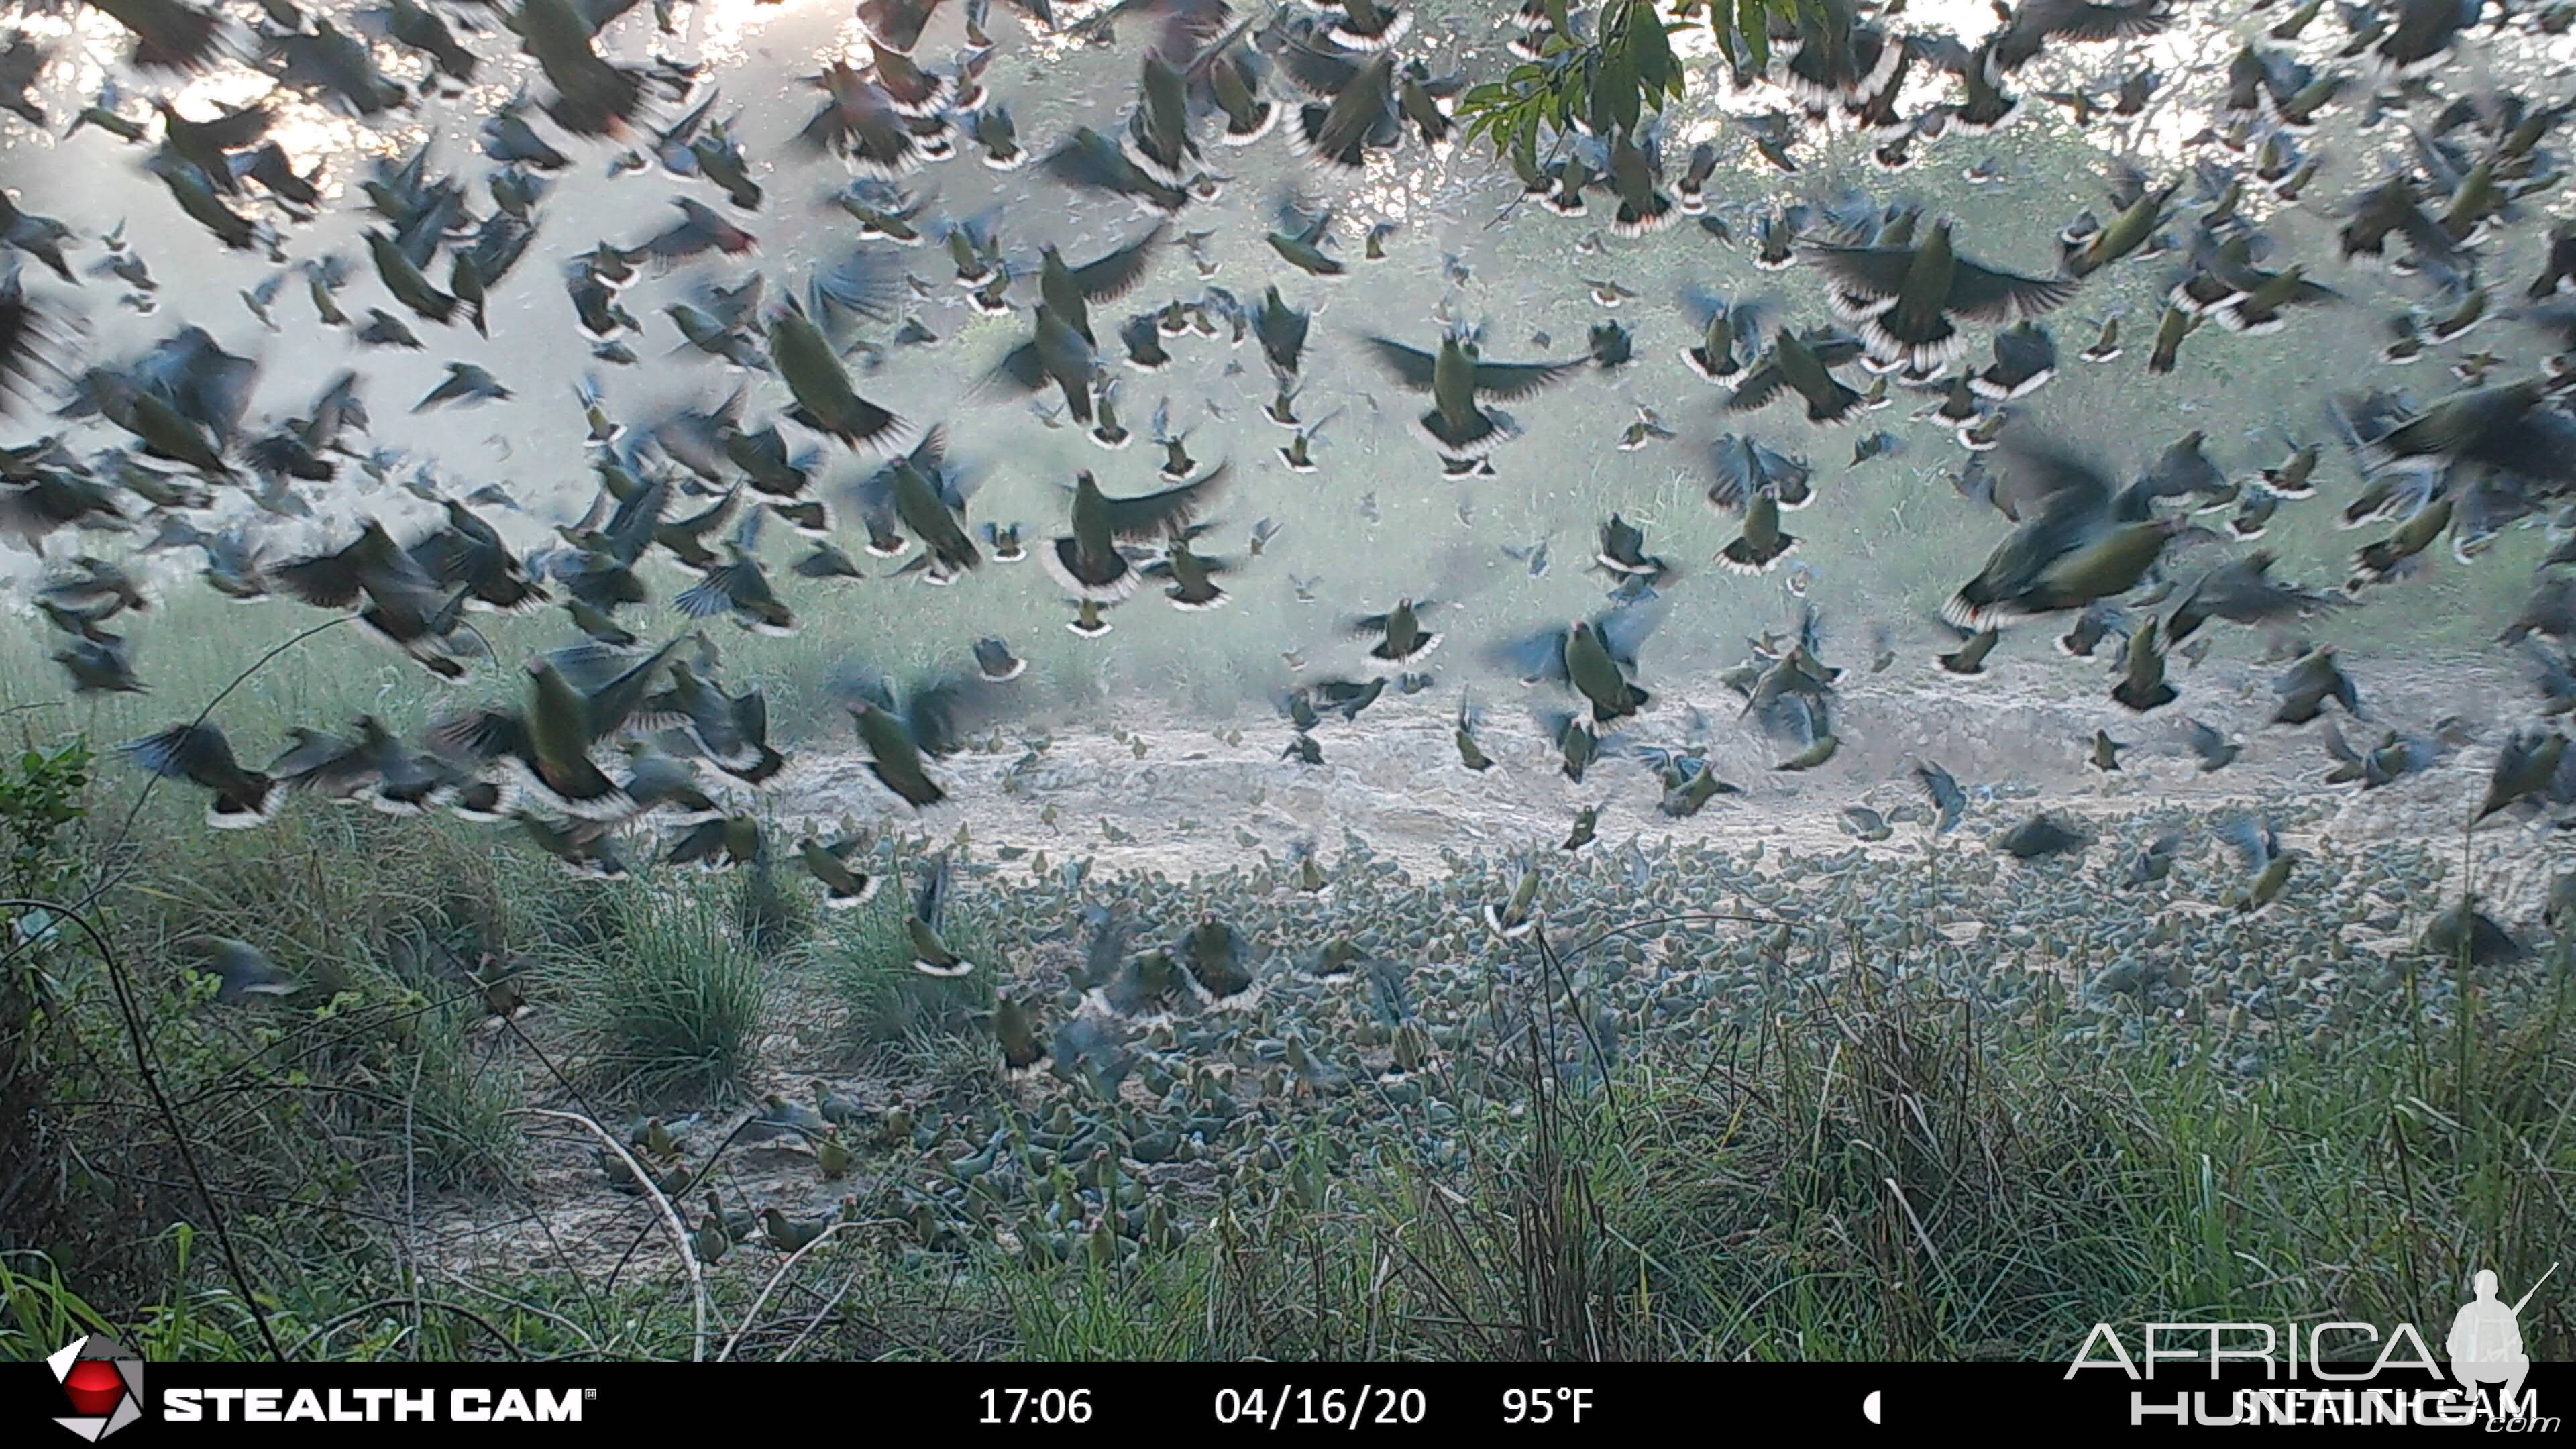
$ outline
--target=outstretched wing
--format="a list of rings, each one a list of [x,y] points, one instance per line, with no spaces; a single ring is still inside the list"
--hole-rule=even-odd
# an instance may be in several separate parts
[[[1813,244],[1804,249],[1808,260],[1837,282],[1842,290],[1864,298],[1879,299],[1897,297],[1914,259],[1915,249],[1908,247],[1859,247]]]
[[[1091,300],[1113,300],[1131,290],[1143,276],[1152,258],[1153,251],[1168,234],[1168,223],[1158,223],[1137,241],[1071,271],[1072,278],[1085,297]]]
[[[2063,305],[2075,295],[2080,283],[2072,277],[2037,278],[2002,272],[1960,259],[1956,266],[1949,295],[1949,309],[1972,320],[2002,322],[2044,314]]]
[[[1363,339],[1375,352],[1380,363],[1400,384],[1415,392],[1427,392],[1432,388],[1436,361],[1434,354],[1380,336],[1370,335]]]
[[[1222,464],[1196,480],[1141,497],[1106,499],[1109,527],[1114,536],[1132,541],[1149,539],[1188,527],[1213,500],[1228,473],[1231,464]]]
[[[1496,363],[1479,361],[1475,365],[1475,388],[1478,393],[1497,399],[1512,399],[1532,394],[1572,375],[1584,365],[1581,361],[1529,363]]]

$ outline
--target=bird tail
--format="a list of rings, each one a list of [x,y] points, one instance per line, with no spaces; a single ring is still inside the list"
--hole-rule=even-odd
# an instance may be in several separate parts
[[[1500,416],[1482,408],[1474,408],[1463,425],[1454,425],[1437,409],[1426,410],[1417,420],[1417,428],[1445,456],[1463,459],[1481,459],[1510,439],[1514,432]]]

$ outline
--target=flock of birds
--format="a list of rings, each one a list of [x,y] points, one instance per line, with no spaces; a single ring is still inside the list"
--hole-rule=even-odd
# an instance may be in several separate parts
[[[1312,472],[1324,423],[1299,411],[1312,319],[1272,281],[1256,300],[1221,286],[1193,216],[1220,192],[1222,148],[1285,143],[1328,185],[1366,180],[1455,147],[1470,75],[1440,73],[1408,6],[1363,0],[1238,11],[1224,0],[1120,0],[1075,18],[1023,0],[1020,25],[1098,43],[1149,30],[1125,122],[1028,147],[986,76],[999,49],[983,0],[961,0],[964,49],[933,58],[946,0],[860,0],[863,52],[812,77],[821,103],[773,167],[753,163],[694,64],[607,60],[598,42],[633,0],[397,1],[340,25],[281,0],[247,18],[177,0],[85,0],[133,34],[126,69],[68,122],[122,138],[190,221],[278,269],[240,300],[269,325],[293,283],[318,320],[371,348],[422,348],[422,330],[516,324],[490,302],[523,279],[557,175],[604,145],[613,173],[661,168],[705,186],[648,236],[574,250],[559,265],[568,311],[602,367],[637,363],[631,283],[693,269],[667,320],[686,346],[748,380],[725,404],[631,424],[583,388],[595,499],[527,553],[494,520],[522,509],[503,487],[404,481],[440,515],[425,532],[366,518],[342,547],[279,557],[260,520],[312,517],[311,490],[390,473],[354,370],[272,425],[246,422],[260,367],[189,325],[127,362],[70,364],[64,320],[81,275],[116,277],[145,311],[162,287],[135,243],[0,204],[0,372],[20,415],[42,395],[63,427],[0,449],[0,526],[46,560],[32,592],[77,691],[141,691],[120,618],[151,607],[135,558],[196,550],[210,587],[349,615],[445,685],[489,659],[472,614],[560,607],[580,638],[531,659],[514,702],[450,708],[415,742],[363,717],[343,731],[299,727],[281,756],[254,770],[210,718],[126,744],[136,765],[205,790],[214,827],[263,824],[294,794],[511,823],[576,874],[624,876],[628,841],[654,839],[665,863],[748,867],[774,849],[748,800],[785,769],[761,688],[728,686],[706,623],[789,634],[813,591],[865,576],[838,529],[854,517],[870,554],[935,587],[1034,556],[1087,639],[1149,587],[1185,612],[1219,608],[1274,535],[1265,518],[1240,558],[1213,552],[1211,511],[1241,484],[1156,411],[1157,488],[1114,492],[1082,470],[1051,533],[977,515],[963,420],[907,418],[862,393],[872,372],[924,354],[911,247],[936,246],[975,311],[1026,326],[996,364],[957,377],[1114,450],[1131,444],[1112,372],[1160,372],[1188,337],[1257,344],[1288,469]],[[2544,722],[2505,737],[2473,818],[2576,801],[2576,766],[2553,719],[2576,702],[2576,618],[2576,223],[2547,221],[2574,102],[2455,82],[2461,41],[2546,53],[2576,9],[2419,0],[2336,5],[2348,37],[2328,60],[2299,60],[2318,0],[2247,37],[2179,171],[2113,165],[2106,211],[2069,220],[2044,275],[1981,263],[1955,220],[1851,195],[1723,214],[1728,138],[1784,176],[1815,137],[1860,129],[1885,169],[2014,117],[2026,66],[2160,33],[2191,7],[2176,0],[2024,0],[1975,44],[1845,0],[1768,22],[1770,69],[1711,72],[1722,88],[1786,101],[1682,152],[1659,117],[1603,132],[1579,124],[1509,153],[1519,208],[1609,219],[1622,238],[1691,223],[1710,264],[1784,273],[1812,306],[1688,295],[1679,350],[1723,415],[1749,420],[1780,404],[1829,429],[1918,393],[1918,420],[1956,436],[1958,490],[2012,527],[1942,611],[1957,640],[1939,666],[1973,676],[2008,627],[2059,620],[2066,654],[2115,659],[2109,698],[2142,718],[2180,699],[2165,663],[2216,621],[2269,631],[2281,656],[2277,725],[2320,725],[2335,781],[2382,787],[2477,739],[2463,722],[2351,744],[2334,718],[2371,719],[2332,648],[2306,646],[2299,625],[2415,577],[2443,537],[2465,563],[2514,524],[2552,518],[2559,543],[2502,642],[2534,661]],[[2324,115],[2387,138],[2385,174],[2338,201],[2337,262],[2386,267],[2414,291],[2376,365],[2445,358],[2460,387],[2421,402],[2356,369],[2316,438],[2237,478],[2188,433],[2131,480],[2017,417],[2060,368],[2048,318],[2112,274],[2164,267],[2149,374],[2220,333],[2266,334],[2346,298],[2265,229],[2317,179]],[[1486,648],[1490,671],[1562,693],[1540,720],[1572,780],[1607,751],[1648,759],[1677,818],[1724,794],[1700,712],[1680,745],[1630,743],[1664,693],[1639,662],[1681,573],[1613,511],[1593,559],[1616,583],[1606,610]],[[418,149],[374,159],[360,180],[376,299],[347,255],[292,255],[325,192],[277,141],[268,103],[197,116],[127,93],[234,62],[360,120],[397,117],[419,91],[470,82],[504,45],[529,57],[538,83],[484,119],[481,189]],[[1635,360],[1636,332],[1604,320],[1574,357],[1503,361],[1447,306],[1439,335],[1353,338],[1392,384],[1425,399],[1412,427],[1446,478],[1487,476],[1525,426],[1502,406]],[[839,682],[871,775],[914,812],[950,799],[938,765],[1011,711],[1022,659],[989,637],[957,672],[907,682],[852,669]],[[1034,162],[1067,191],[1133,203],[1133,231],[1094,257],[1020,246],[999,215],[939,216],[911,179],[971,146],[996,171]],[[1320,765],[1326,721],[1355,722],[1388,689],[1429,690],[1444,606],[1413,596],[1351,622],[1361,669],[1286,689],[1287,757]],[[1811,606],[1723,678],[1795,773],[1835,757],[1838,678]],[[1243,935],[1210,916],[1168,951],[1098,950],[1077,1001],[1128,1017],[1188,995],[1212,1010],[1259,995]],[[1789,518],[1818,492],[1809,460],[1738,430],[1706,450],[1707,503],[1741,524],[1714,562],[1761,575],[1794,554]],[[772,186],[804,167],[823,168],[857,236],[797,285],[723,276]],[[2364,481],[2342,522],[2385,525],[2337,588],[2275,580],[2273,553],[2234,549],[2318,489],[2332,447]],[[1347,255],[1329,207],[1290,205],[1266,243],[1286,269],[1353,288],[1405,238],[1381,222]],[[794,843],[829,907],[868,901],[889,869],[864,831]],[[2248,914],[2280,900],[2297,858],[2265,817],[2219,823],[2245,868],[2229,905]],[[993,1026],[1011,1068],[1102,1057],[1082,1008],[1049,1041],[1008,991]],[[918,969],[936,976],[976,969],[943,935],[949,860],[924,860],[905,915]],[[2131,68],[2036,95],[2080,125],[2143,113],[2165,78]],[[56,125],[36,95],[55,48],[20,30],[0,38],[0,104],[29,127]],[[1541,62],[1580,47],[1599,18],[1534,0],[1513,21],[1512,51]],[[293,989],[254,947],[227,940],[207,952],[227,997]],[[1541,873],[1533,863],[1480,907],[1491,934],[1516,940],[1537,922]],[[2485,321],[2512,321],[2555,354],[2527,375],[2459,340]],[[1994,841],[2020,861],[2082,849],[2089,832],[2042,812]],[[510,398],[504,378],[459,361],[413,412]],[[1931,759],[1914,766],[1936,835],[1960,824],[1969,792]],[[2494,305],[2501,240],[2546,232],[2540,271]],[[655,559],[690,576],[667,603],[698,626],[655,644],[639,611],[664,595]],[[1113,316],[1178,254],[1194,261],[1201,290]],[[2164,880],[2187,843],[2168,830],[2131,854],[2126,885]],[[1462,700],[1454,730],[1461,769],[1489,770],[1478,709]],[[126,562],[55,541],[96,532],[146,533]],[[1380,1042],[1427,1062],[1438,1048],[1404,1009]],[[2117,314],[2079,352],[2089,367],[2124,355]],[[2203,768],[2224,768],[2240,746],[2194,721]],[[2463,899],[2446,941],[2503,934]],[[798,534],[801,556],[774,569],[763,530]],[[1309,854],[1283,880],[1317,894],[1332,883]],[[1884,840],[1891,819],[1855,805],[1849,831]],[[1855,445],[1854,467],[1903,446],[1882,430]],[[1623,448],[1674,435],[1642,408]],[[2111,772],[2126,744],[2099,732],[2089,758]],[[409,84],[382,67],[387,52],[426,66]],[[1591,282],[1605,311],[1637,294]]]

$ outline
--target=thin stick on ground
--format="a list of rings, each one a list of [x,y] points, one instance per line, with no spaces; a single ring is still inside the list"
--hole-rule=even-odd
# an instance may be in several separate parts
[[[692,1362],[702,1362],[707,1330],[707,1295],[702,1270],[677,1211],[655,1181],[620,1141],[588,1116],[551,1109],[525,1108],[526,1115],[574,1122],[589,1131],[617,1155],[657,1209],[690,1281],[693,1301]]]

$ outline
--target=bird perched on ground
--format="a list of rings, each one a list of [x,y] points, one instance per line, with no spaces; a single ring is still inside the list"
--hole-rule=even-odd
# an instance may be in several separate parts
[[[2091,836],[2044,812],[2035,815],[1996,838],[1995,847],[2018,860],[2026,861],[2072,851],[2079,852],[2091,843]]]
[[[2166,831],[2143,845],[2125,868],[2120,884],[2126,890],[2167,879],[2183,843],[2183,834],[2178,831]]]
[[[2213,773],[2233,762],[2241,752],[2243,746],[2229,740],[2218,730],[2198,720],[2186,720],[2187,740],[2191,749],[2199,758],[2199,770],[2203,773]]]
[[[2517,801],[2533,796],[2547,788],[2557,773],[2566,751],[2567,737],[2551,730],[2516,731],[2499,749],[2485,793],[2470,821],[2472,827]]]

